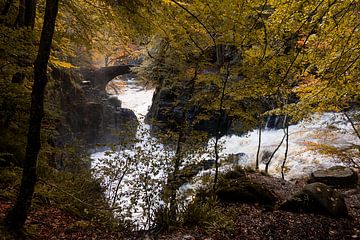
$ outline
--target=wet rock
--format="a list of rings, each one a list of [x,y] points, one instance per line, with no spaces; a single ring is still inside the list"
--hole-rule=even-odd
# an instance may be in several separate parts
[[[102,123],[104,114],[103,113],[103,107],[101,103],[92,102],[88,102],[83,105],[84,106],[79,106],[80,111],[81,111],[82,118],[80,122],[79,127],[80,131],[87,133],[87,138],[90,139],[98,137],[98,133]]]
[[[207,170],[213,168],[215,165],[215,160],[211,159],[209,160],[204,160],[201,162],[202,168],[202,170]]]
[[[63,117],[60,119],[56,129],[59,134],[52,140],[52,145],[56,147],[63,147],[79,140],[84,142],[85,148],[91,148],[99,144],[118,143],[122,141],[128,141],[129,136],[135,136],[138,124],[138,120],[132,110],[121,108],[121,101],[115,96],[110,96],[105,92],[105,88],[96,88],[93,83],[85,75],[83,79],[78,72],[67,72],[57,69],[52,72],[52,76],[59,85],[56,89],[61,89],[57,92],[61,107]],[[94,77],[90,73],[89,77]]]
[[[181,169],[177,175],[176,174],[175,179],[177,180],[173,181],[174,186],[176,189],[180,187],[184,184],[191,181],[191,179],[197,175],[200,171],[202,171],[213,168],[216,160],[204,160],[198,163],[188,165]]]
[[[194,94],[195,94],[193,89],[188,87],[185,84],[181,86],[178,85],[157,87],[153,96],[152,104],[146,117],[145,121],[152,126],[152,131],[166,130],[170,129],[174,131],[178,131],[184,123],[184,121],[193,122],[194,124],[193,129],[196,130],[206,132],[213,136],[216,134],[216,127],[218,119],[216,112],[208,112],[196,105],[189,105],[189,101]],[[232,119],[226,115],[220,119],[220,135],[224,135],[228,133]],[[201,115],[209,116],[207,118],[197,119]]]
[[[269,206],[274,206],[278,199],[276,195],[270,190],[261,184],[247,178],[244,172],[240,171],[231,171],[226,173],[219,182],[218,187],[216,193],[218,197],[221,201],[229,202],[246,203],[260,203]]]
[[[227,160],[228,162],[233,164],[236,165],[241,165],[242,163],[246,163],[247,159],[248,161],[248,157],[245,153],[241,152],[240,153],[230,154],[228,156]]]
[[[188,182],[194,177],[201,171],[203,170],[203,167],[201,163],[199,164],[193,164],[186,166],[182,169],[180,171],[177,175],[176,177],[177,181],[177,188],[184,184]]]
[[[319,170],[312,173],[308,182],[310,183],[319,182],[326,184],[330,186],[342,188],[349,187],[353,187],[357,185],[358,181],[358,174],[350,168],[342,166],[336,166],[328,169],[323,170]]]
[[[116,109],[117,109],[121,108],[122,102],[121,104],[121,100],[120,100],[115,96],[109,96],[107,100],[109,104],[115,108]]]
[[[115,117],[115,129],[124,129],[128,130],[129,129],[134,130],[135,127],[135,131],[138,125],[138,120],[134,112],[130,109],[124,108],[120,108],[114,113]]]
[[[113,113],[114,117],[114,124],[113,129],[115,130],[115,134],[119,136],[117,140],[118,143],[121,144],[131,145],[135,143],[134,138],[135,140],[138,124],[139,126],[139,122],[135,114],[131,109],[121,108],[119,109],[118,109]]]
[[[344,198],[341,194],[334,190],[330,187],[322,183],[316,182],[307,185],[301,190],[282,203],[278,209],[293,212],[305,212],[321,214],[328,215],[335,217],[347,217],[348,213]]]

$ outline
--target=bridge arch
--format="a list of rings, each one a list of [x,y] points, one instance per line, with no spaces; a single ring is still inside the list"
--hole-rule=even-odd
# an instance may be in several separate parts
[[[118,76],[132,73],[132,72],[131,68],[135,66],[133,65],[117,65],[119,66],[100,67],[102,68],[94,69],[80,69],[80,72],[86,81],[88,81],[97,89],[105,91],[106,85],[112,80],[116,77]]]

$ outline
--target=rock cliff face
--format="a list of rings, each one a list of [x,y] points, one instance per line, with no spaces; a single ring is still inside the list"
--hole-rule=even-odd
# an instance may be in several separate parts
[[[55,146],[64,146],[72,143],[76,141],[80,141],[84,143],[87,148],[91,148],[98,144],[117,143],[125,139],[119,139],[120,131],[126,132],[126,135],[122,134],[121,137],[124,138],[135,136],[136,130],[138,123],[136,116],[131,110],[127,109],[121,108],[121,102],[105,92],[95,88],[90,82],[83,79],[78,73],[72,72],[71,73],[60,70],[53,70],[52,75],[53,79],[57,82],[58,86],[57,95],[60,106],[62,112],[60,121],[57,126],[58,135],[53,140]]]
[[[187,87],[185,84],[181,86],[167,86],[157,87],[153,96],[152,104],[146,117],[145,121],[152,126],[152,130],[156,131],[159,130],[166,130],[168,129],[176,131],[185,126],[185,123],[194,125],[192,129],[207,132],[211,135],[214,136],[216,132],[216,127],[218,119],[218,115],[214,112],[210,113],[191,103],[190,100],[194,93],[191,87]],[[231,125],[231,119],[227,116],[223,116],[220,122],[220,134],[225,135],[228,133]],[[202,114],[208,116],[207,119],[202,119],[198,118]]]

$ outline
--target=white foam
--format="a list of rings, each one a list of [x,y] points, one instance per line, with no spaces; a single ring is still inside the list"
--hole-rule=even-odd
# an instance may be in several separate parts
[[[127,86],[131,84],[134,84],[135,86],[131,88],[129,87],[125,87],[121,94],[117,95],[118,99],[121,100],[123,109],[124,108],[132,109],[140,121],[143,119],[147,113],[152,102],[152,98],[154,91],[153,89],[148,90],[140,87],[135,85],[138,83],[133,79],[127,80],[128,84]]]
[[[318,143],[336,147],[345,147],[354,144],[360,144],[359,140],[353,132],[351,125],[343,117],[341,113],[326,113],[322,115],[314,115],[312,121],[304,121],[298,124],[289,127],[289,147],[286,165],[287,170],[285,174],[287,179],[292,179],[304,176],[317,169],[332,166],[336,164],[342,164],[332,157],[324,156],[314,151],[308,150],[307,145],[308,142]],[[254,130],[245,136],[227,136],[222,139],[225,141],[223,153],[226,154],[245,153],[249,160],[248,165],[254,166],[258,144],[258,131]],[[262,133],[262,138],[261,151],[268,151],[273,152],[280,142],[284,135],[284,131],[281,129],[277,130],[264,130]],[[269,172],[274,175],[280,175],[281,169],[281,165],[284,159],[285,147],[284,142],[275,155],[269,168]],[[264,169],[264,163],[259,166]]]

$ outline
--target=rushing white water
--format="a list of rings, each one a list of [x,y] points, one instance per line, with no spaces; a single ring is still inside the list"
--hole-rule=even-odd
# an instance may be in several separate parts
[[[173,156],[173,152],[165,150],[162,144],[148,134],[149,126],[142,122],[151,104],[153,94],[153,90],[147,90],[137,86],[135,81],[131,80],[118,96],[122,103],[122,107],[132,109],[141,121],[137,137],[141,140],[135,144],[132,149],[123,149],[110,155],[105,152],[99,152],[92,155],[93,163],[93,168],[97,170],[97,175],[103,176],[107,174],[113,177],[103,177],[103,181],[108,190],[108,200],[113,201],[116,194],[115,202],[122,208],[119,212],[128,220],[132,221],[141,228],[146,228],[150,226],[149,219],[153,219],[154,210],[162,204],[160,197],[162,186],[166,183],[167,161]],[[285,175],[286,179],[294,179],[304,176],[317,169],[330,167],[341,163],[336,158],[322,155],[307,148],[309,142],[339,147],[344,147],[354,144],[360,144],[359,139],[353,134],[353,130],[341,114],[328,113],[318,116],[313,116],[312,120],[303,122],[289,127],[289,145]],[[242,153],[235,164],[254,166],[258,144],[258,131],[254,130],[243,136],[226,136],[222,138],[223,148],[220,154],[224,160],[228,155]],[[260,160],[266,152],[272,153],[279,144],[284,135],[284,130],[264,129],[262,133]],[[284,142],[275,155],[270,165],[269,173],[273,175],[280,175],[282,163],[284,159],[285,144]],[[123,211],[132,205],[127,216]],[[260,163],[260,169],[264,169],[264,163]],[[145,181],[147,185],[140,182]],[[138,179],[142,181],[133,181]],[[118,187],[119,180],[121,183]]]
[[[330,146],[339,147],[346,147],[352,144],[360,144],[359,140],[353,132],[351,125],[344,118],[340,113],[326,113],[322,115],[314,115],[310,121],[304,121],[298,124],[289,127],[289,147],[286,165],[285,177],[288,179],[295,179],[307,175],[317,169],[330,167],[336,164],[344,164],[333,157],[325,156],[308,149],[309,143],[325,144]],[[244,136],[230,136],[224,137],[225,144],[225,148],[223,152],[228,154],[241,152],[246,154],[245,159],[240,159],[241,163],[247,165],[254,166],[255,162],[258,143],[258,131],[253,131]],[[283,129],[276,130],[268,129],[262,132],[262,142],[261,146],[262,154],[266,151],[273,152],[280,142],[284,135]],[[284,142],[275,155],[270,165],[269,172],[274,175],[280,175],[282,162],[284,161],[285,146]],[[264,169],[264,163],[261,163],[259,169]]]
[[[127,81],[128,83],[126,87],[121,92],[121,94],[117,95],[118,99],[121,100],[123,108],[127,108],[133,110],[136,115],[141,122],[144,118],[148,111],[151,104],[152,98],[154,92],[153,88],[149,90],[142,87],[138,86],[136,80],[132,79],[131,79]]]
[[[140,87],[134,79],[129,79],[126,85],[122,84],[123,88],[117,96],[122,104],[122,108],[127,108],[133,110],[139,121],[139,125],[136,137],[137,141],[131,146],[125,149],[120,147],[114,151],[110,151],[96,152],[90,156],[93,160],[92,167],[95,171],[95,176],[102,178],[103,185],[106,189],[106,196],[111,206],[119,208],[115,213],[123,219],[130,222],[133,229],[146,229],[150,227],[154,218],[154,211],[163,204],[160,197],[163,186],[165,184],[167,168],[168,167],[167,160],[172,158],[173,153],[165,150],[162,144],[149,134],[150,126],[144,123],[145,116],[150,106],[154,90],[148,90]]]

